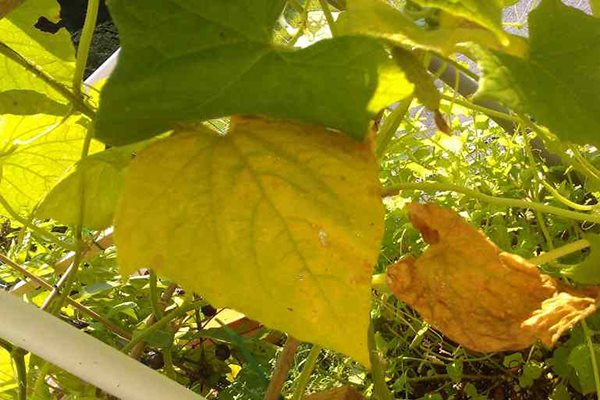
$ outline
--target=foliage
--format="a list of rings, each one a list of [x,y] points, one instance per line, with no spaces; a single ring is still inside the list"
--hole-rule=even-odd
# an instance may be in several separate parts
[[[326,348],[300,346],[282,393],[295,397],[351,384],[363,397],[418,398],[513,398],[516,390],[530,398],[562,398],[592,393],[600,389],[597,336],[600,332],[594,299],[585,298],[586,312],[576,311],[565,320],[588,319],[568,332],[560,317],[513,346],[480,347],[462,340],[487,331],[488,341],[502,341],[503,328],[490,335],[488,320],[525,308],[529,316],[547,297],[594,292],[600,279],[597,264],[600,173],[597,134],[600,110],[598,19],[554,0],[545,0],[530,14],[529,39],[507,33],[501,21],[503,9],[515,2],[497,0],[329,1],[341,13],[336,17],[326,1],[298,0],[175,0],[116,0],[109,4],[120,34],[122,51],[117,68],[104,87],[89,88],[81,82],[95,22],[89,19],[79,35],[77,57],[69,34],[63,28],[54,33],[40,31],[40,17],[55,24],[60,11],[54,0],[0,2],[0,203],[5,221],[0,232],[0,285],[208,398],[264,398],[284,333]],[[10,353],[0,349],[0,398],[106,398],[108,394],[32,355],[23,369],[20,350],[7,343]],[[460,212],[462,218],[444,227],[443,268],[432,278],[421,263],[438,250],[441,218],[412,226],[405,204],[431,203]],[[421,287],[414,279],[393,297],[380,273],[408,254],[420,255],[416,264],[422,279],[433,283],[422,305],[410,300]],[[432,60],[482,83],[475,98],[465,97],[462,83],[431,73]],[[461,310],[446,310],[443,326],[424,309],[442,303],[457,303]],[[457,283],[455,296],[435,284]],[[533,342],[551,335],[552,350]],[[489,351],[510,350],[512,354],[473,352],[469,349]],[[494,307],[477,307],[489,300],[493,288]]]

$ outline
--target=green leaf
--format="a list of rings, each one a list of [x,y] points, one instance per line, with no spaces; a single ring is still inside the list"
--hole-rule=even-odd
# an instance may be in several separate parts
[[[396,62],[403,70],[409,80],[415,85],[414,94],[421,103],[431,110],[438,110],[440,105],[441,96],[434,84],[433,78],[426,70],[422,62],[413,52],[396,46],[392,51],[393,57]]]
[[[143,267],[149,267],[204,297],[214,306],[234,308],[270,327],[285,331],[302,341],[315,342],[351,356],[365,365],[369,364],[367,337],[371,305],[371,273],[376,261],[383,232],[383,210],[378,179],[378,165],[368,144],[361,144],[340,133],[306,125],[257,119],[235,119],[228,135],[222,137],[207,129],[181,132],[151,145],[138,154],[129,167],[121,200],[115,218],[115,241],[123,276]]]
[[[87,132],[88,120],[78,115],[72,116],[63,121],[58,117],[41,114],[26,117],[10,115],[0,116],[0,193],[16,211],[27,214],[44,196],[62,176],[67,169],[80,159],[84,138]],[[101,144],[95,143],[90,147],[92,152],[97,151]]]
[[[411,94],[412,86],[397,67],[392,63],[383,47],[373,39],[361,37],[345,37],[322,41],[300,51],[272,44],[273,28],[285,2],[281,0],[230,0],[226,2],[209,0],[116,0],[111,3],[111,11],[119,28],[122,52],[116,69],[103,90],[97,122],[97,137],[109,144],[125,144],[147,138],[168,130],[182,122],[193,122],[235,114],[258,114],[319,124],[338,129],[360,140],[366,136],[369,119],[383,107]]]
[[[522,54],[524,50],[523,40],[511,36],[505,48],[493,32],[485,28],[471,24],[467,25],[457,20],[453,20],[451,25],[445,23],[435,29],[423,29],[397,9],[386,2],[381,0],[348,0],[348,10],[339,17],[337,24],[339,33],[345,35],[365,35],[375,37],[393,44],[403,46],[415,46],[446,54],[451,54],[457,51],[460,44],[467,42],[475,42],[494,49],[506,51],[515,54]],[[451,21],[447,17],[443,22]]]
[[[463,377],[463,361],[461,359],[455,360],[450,364],[445,367],[450,378],[453,382],[457,383],[461,381]]]
[[[484,75],[477,97],[496,99],[516,111],[529,113],[563,140],[576,143],[600,145],[599,137],[597,133],[600,126],[600,43],[597,39],[600,34],[600,20],[563,4],[558,0],[543,0],[540,6],[530,13],[529,19],[530,35],[530,51],[527,58],[519,58],[493,51],[473,49]]]
[[[68,225],[75,226],[80,222],[85,227],[97,230],[103,229],[112,225],[115,208],[121,191],[126,169],[134,155],[136,151],[144,147],[145,143],[119,147],[115,147],[88,157],[75,165],[72,169],[46,196],[36,210],[36,218],[51,218]]]
[[[495,34],[503,45],[508,45],[510,41],[507,33],[503,30],[502,23],[502,12],[505,5],[505,0],[488,0],[484,1],[480,0],[413,0],[417,3],[425,7],[432,7],[441,9],[453,15],[461,17],[478,24],[488,29]]]
[[[568,364],[574,369],[578,384],[579,384],[577,388],[581,393],[586,394],[595,392],[595,384],[594,375],[590,350],[586,344],[581,344],[573,349],[570,354],[568,360]],[[600,345],[594,344],[593,346],[595,359],[600,363]]]
[[[584,237],[590,242],[591,252],[582,263],[562,269],[561,274],[570,278],[574,281],[581,284],[600,284],[600,235],[594,234],[589,234]]]
[[[519,386],[523,388],[528,388],[532,386],[535,380],[541,377],[542,373],[544,369],[544,365],[542,363],[534,361],[529,361],[524,365],[521,376],[519,378]]]
[[[563,383],[559,383],[553,390],[549,398],[549,400],[571,400],[571,397],[569,392],[567,388]]]

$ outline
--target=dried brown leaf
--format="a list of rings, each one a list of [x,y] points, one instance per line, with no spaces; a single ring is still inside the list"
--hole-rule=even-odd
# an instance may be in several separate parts
[[[417,259],[410,257],[401,260],[388,269],[388,282],[392,291],[399,299],[416,309],[424,319],[451,339],[471,350],[486,352],[517,350],[530,346],[539,338],[546,346],[552,346],[564,332],[596,310],[596,303],[600,293],[596,287],[583,292],[573,289],[540,272],[537,267],[519,256],[502,251],[481,232],[472,227],[453,211],[433,204],[413,204],[407,205],[411,222],[421,233],[424,239],[431,246]]]

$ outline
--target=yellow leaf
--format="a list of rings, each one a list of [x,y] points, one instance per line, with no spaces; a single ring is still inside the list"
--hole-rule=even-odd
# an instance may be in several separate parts
[[[314,342],[349,355],[368,367],[367,335],[370,309],[372,268],[377,259],[383,228],[384,209],[381,202],[377,163],[368,144],[358,142],[340,133],[304,124],[260,119],[234,119],[228,135],[222,137],[205,128],[179,132],[150,146],[138,154],[130,166],[126,177],[122,199],[116,214],[115,235],[120,267],[125,275],[147,266],[200,294],[217,307],[231,307],[271,327],[287,332],[300,340]]]
[[[417,310],[423,318],[451,339],[471,350],[486,352],[517,350],[530,346],[539,338],[546,346],[552,346],[562,334],[579,321],[595,311],[599,292],[596,287],[585,291],[577,291],[540,272],[537,267],[516,255],[503,252],[481,232],[472,227],[453,211],[432,204],[422,205],[415,203],[407,205],[411,222],[421,233],[424,239],[431,246],[417,259],[410,257],[399,261],[388,270],[388,284],[397,297]]]

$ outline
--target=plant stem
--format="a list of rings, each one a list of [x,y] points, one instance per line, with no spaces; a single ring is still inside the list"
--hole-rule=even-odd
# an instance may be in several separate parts
[[[401,123],[404,119],[408,111],[414,97],[410,96],[402,100],[401,100],[388,116],[385,120],[378,132],[375,153],[376,157],[379,159],[384,155],[386,150],[399,127]]]
[[[300,375],[297,379],[296,386],[293,393],[291,400],[301,400],[308,384],[312,373],[316,364],[317,360],[322,348],[318,345],[313,345],[307,358],[304,364],[302,371]]]
[[[13,209],[5,198],[0,194],[0,204],[11,217],[12,218],[23,225],[42,238],[47,240],[67,250],[75,250],[76,246],[70,243],[64,241],[58,238],[54,235],[38,227],[33,224],[27,219],[21,216]]]
[[[517,123],[521,122],[521,117],[515,116],[475,104],[467,100],[464,100],[443,94],[441,94],[441,98],[446,101],[458,104],[466,108],[494,117],[503,119]]]
[[[154,321],[158,321],[162,318],[164,313],[159,303],[160,301],[157,287],[158,279],[156,273],[152,270],[149,271],[149,276],[150,294],[152,310],[153,310]],[[163,348],[164,369],[168,377],[172,379],[176,378],[173,362],[171,347]]]
[[[574,242],[565,245],[547,252],[539,255],[528,260],[530,263],[538,265],[546,263],[557,259],[564,256],[581,250],[586,248],[590,246],[590,243],[586,239],[581,239]]]
[[[392,196],[403,190],[415,190],[427,192],[446,191],[451,191],[464,194],[476,199],[500,206],[529,209],[555,215],[574,220],[600,223],[600,215],[594,214],[588,214],[564,209],[539,203],[519,199],[505,198],[488,195],[458,185],[433,182],[422,182],[418,183],[406,183],[398,184],[384,191],[384,196]]]
[[[368,341],[369,353],[371,364],[372,380],[373,378],[374,390],[373,399],[380,400],[394,400],[393,394],[390,391],[385,380],[385,367],[377,349],[374,333],[373,323],[371,322],[369,327],[368,336]]]
[[[329,7],[329,5],[326,0],[319,0],[320,5],[324,14],[330,29],[332,36],[337,36],[337,30],[333,16]]]
[[[294,360],[296,352],[300,342],[292,336],[288,336],[282,351],[277,360],[264,400],[278,400]]]
[[[590,354],[590,355],[594,377],[596,392],[596,398],[599,399],[600,397],[600,374],[596,357],[596,351],[586,322],[583,319],[582,326]]]
[[[204,301],[195,301],[197,302],[185,303],[178,308],[168,313],[155,323],[147,328],[143,331],[136,335],[134,335],[131,341],[120,350],[124,353],[127,353],[137,344],[143,341],[150,335],[166,325],[177,318],[181,317],[201,304]]]
[[[26,367],[25,358],[26,351],[19,348],[16,348],[11,352],[12,358],[14,362],[17,375],[18,385],[18,400],[27,400],[27,371]]]
[[[98,14],[99,4],[99,0],[89,0],[87,6],[86,15],[77,51],[77,56],[73,80],[73,93],[77,96],[81,96],[81,88],[87,64],[91,43],[95,29]]]
[[[126,339],[131,339],[131,334],[127,331],[121,328],[97,313],[69,297],[64,300],[74,308],[103,324],[110,331]],[[46,290],[51,291],[54,287],[47,282],[16,263],[4,255],[0,253],[0,261],[7,265],[21,274],[27,277]]]
[[[93,119],[95,115],[95,112],[92,107],[88,104],[78,95],[74,93],[65,86],[46,73],[42,68],[32,63],[10,47],[4,43],[0,41],[0,53],[21,66],[51,87],[71,103],[75,109],[88,117]]]

